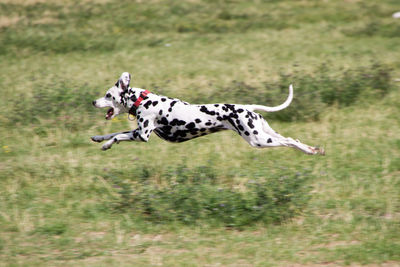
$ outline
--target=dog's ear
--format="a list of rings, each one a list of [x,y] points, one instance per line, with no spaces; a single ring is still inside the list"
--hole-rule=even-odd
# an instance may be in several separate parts
[[[115,85],[116,86],[120,88],[124,91],[127,91],[129,88],[130,83],[131,79],[131,74],[127,72],[123,72],[118,80]]]

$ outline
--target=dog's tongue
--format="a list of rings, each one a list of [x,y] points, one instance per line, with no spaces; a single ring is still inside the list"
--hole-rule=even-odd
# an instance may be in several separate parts
[[[112,108],[111,108],[107,111],[106,118],[108,120],[109,120],[113,114],[114,113],[114,109]]]

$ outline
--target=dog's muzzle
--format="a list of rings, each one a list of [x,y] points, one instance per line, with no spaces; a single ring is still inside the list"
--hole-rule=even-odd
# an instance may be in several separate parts
[[[114,114],[114,108],[110,108],[107,112],[106,116],[106,120],[110,120]]]
[[[105,118],[108,120],[110,120],[114,114],[114,108],[110,107],[112,108],[109,108],[106,114]],[[95,105],[96,109],[97,107],[98,109],[97,102],[95,99],[92,103],[94,107]]]

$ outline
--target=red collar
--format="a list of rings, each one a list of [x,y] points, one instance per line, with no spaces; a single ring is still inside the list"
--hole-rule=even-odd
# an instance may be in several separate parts
[[[143,91],[142,91],[140,95],[136,101],[135,101],[134,105],[137,109],[138,108],[140,104],[147,96],[150,92],[147,90]]]

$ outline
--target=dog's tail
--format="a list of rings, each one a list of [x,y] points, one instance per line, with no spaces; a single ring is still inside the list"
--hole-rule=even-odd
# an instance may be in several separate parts
[[[288,107],[292,101],[293,97],[293,88],[292,83],[289,87],[289,94],[285,102],[280,105],[274,107],[270,107],[261,105],[246,105],[246,108],[251,111],[258,110],[269,112],[274,112],[279,111]]]

